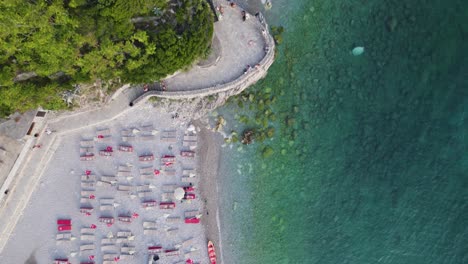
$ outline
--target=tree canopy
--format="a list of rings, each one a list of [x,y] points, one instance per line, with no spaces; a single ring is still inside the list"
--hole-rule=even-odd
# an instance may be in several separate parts
[[[191,64],[198,58],[206,53],[213,35],[213,17],[206,0],[64,0],[2,0],[0,6],[0,115],[6,115],[16,110],[23,110],[40,105],[47,108],[56,108],[61,106],[60,101],[56,98],[59,91],[71,83],[89,82],[96,79],[109,80],[119,77],[123,82],[136,83],[155,81]]]

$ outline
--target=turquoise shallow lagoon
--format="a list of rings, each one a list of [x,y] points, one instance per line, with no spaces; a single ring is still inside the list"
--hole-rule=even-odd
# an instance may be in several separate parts
[[[272,140],[241,147],[239,143],[223,149],[220,180],[222,194],[221,207],[223,253],[225,264],[276,263],[357,263],[468,263],[468,45],[468,2],[460,0],[430,1],[297,0],[293,1],[274,0],[272,9],[266,13],[269,24],[285,26],[284,41],[279,47],[279,54],[266,79],[258,83],[252,90],[269,90],[278,99],[271,107],[278,120],[269,124],[277,128]],[[249,110],[248,103],[241,108],[234,102],[220,109],[219,113],[242,113],[253,116],[256,110]],[[266,145],[273,147],[274,155],[263,159],[260,150]],[[363,46],[366,51],[360,56],[350,55],[355,46]],[[241,132],[241,124],[234,128]]]

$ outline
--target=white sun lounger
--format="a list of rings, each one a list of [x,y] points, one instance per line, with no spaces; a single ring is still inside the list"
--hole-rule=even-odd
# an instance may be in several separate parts
[[[109,245],[101,245],[101,251],[106,252],[104,251],[111,252],[116,252],[117,250],[117,249],[116,245],[111,245],[111,244]]]
[[[139,170],[140,174],[150,174],[154,173],[154,171],[153,167],[143,167],[145,168],[140,168]]]
[[[185,176],[192,176],[192,177],[196,175],[196,170],[194,169],[183,169],[182,171],[182,175]]]
[[[95,187],[95,183],[93,182],[81,182],[81,188],[93,188]]]
[[[102,181],[110,182],[117,181],[117,180],[116,176],[101,176],[100,180],[101,178],[101,182]]]
[[[98,182],[97,180],[96,186],[105,187],[111,187],[118,182],[116,181],[115,180],[113,184],[113,182],[109,182],[100,180]]]
[[[125,142],[132,142],[136,141],[136,137],[134,136],[122,136],[122,141]]]
[[[143,179],[150,180],[156,180],[156,176],[155,178],[154,174],[141,174],[141,178]]]
[[[157,229],[144,229],[143,233],[145,234],[143,235],[148,235],[153,236],[158,235],[158,233]]]
[[[176,175],[176,171],[174,170],[163,170],[162,173],[163,175],[168,176],[174,176]]]
[[[83,234],[80,236],[80,240],[95,241],[95,235],[93,234]]]
[[[96,176],[94,175],[82,175],[81,177],[81,181],[84,182],[94,181],[96,180]]]
[[[131,246],[122,246],[121,249],[121,253],[124,253],[129,255],[133,255],[136,251],[135,252],[135,247]]]
[[[116,243],[122,244],[123,243],[129,243],[130,241],[134,241],[134,236],[131,236],[127,237],[119,237],[116,239]]]
[[[101,245],[107,245],[109,244],[114,245],[116,241],[116,239],[114,238],[102,238],[101,241]]]
[[[81,141],[80,142],[80,146],[83,147],[94,147],[94,141],[92,140],[83,140]]]
[[[114,209],[115,209],[113,205],[110,205],[106,204],[104,205],[100,205],[100,211],[114,211]]]
[[[121,253],[119,257],[119,260],[131,260],[135,258],[134,253],[134,251],[132,254],[126,253]]]
[[[83,234],[94,234],[95,230],[96,229],[88,228],[81,228],[80,233]]]
[[[93,200],[88,197],[81,197],[80,200],[81,205],[82,204],[89,203]]]
[[[81,146],[80,148],[80,152],[89,153],[95,152],[94,151],[94,146],[90,146],[86,147]]]
[[[174,191],[178,186],[175,184],[167,184],[162,186],[162,191],[165,192],[174,192]]]
[[[136,188],[137,192],[147,191],[151,191],[150,185],[140,185],[136,186]]]
[[[95,250],[95,245],[93,244],[82,244],[84,245],[80,245],[80,251],[86,251]]]
[[[119,184],[117,190],[120,191],[132,191],[134,186]]]
[[[162,131],[161,133],[161,137],[176,137],[177,135],[177,131],[173,130],[169,131]]]
[[[153,141],[155,139],[154,135],[141,135],[141,140],[144,141]]]
[[[126,238],[133,236],[132,232],[130,231],[118,231],[116,236],[119,238],[125,237]]]
[[[183,140],[186,141],[197,141],[197,135],[184,135]]]
[[[173,137],[162,137],[161,140],[161,142],[170,143],[175,143],[177,142],[177,138]]]
[[[181,222],[181,218],[179,217],[168,217],[167,219],[166,217],[166,222],[169,223],[177,223]]]
[[[138,192],[138,197],[141,198],[149,198],[153,196],[153,193],[150,191],[141,191],[143,192]]]
[[[86,196],[88,197],[95,194],[95,191],[86,190],[82,190],[81,192],[81,196]]]
[[[96,135],[110,135],[111,131],[109,128],[105,128],[103,129],[99,129],[96,131]]]
[[[107,253],[109,254],[104,254],[103,256],[103,260],[107,261],[111,261],[110,263],[116,264],[115,263],[115,258],[118,257],[118,254],[111,254]]]
[[[124,243],[128,243],[131,241],[127,238],[124,237],[120,238],[116,238],[116,243],[120,244]]]
[[[131,171],[132,169],[132,167],[131,166],[123,165],[119,165],[118,167],[118,171]]]
[[[66,241],[71,240],[72,234],[70,233],[60,233],[56,235],[56,240],[61,240]]]
[[[131,241],[134,241],[135,237],[130,231],[118,231],[117,234],[116,243],[127,243]]]
[[[156,222],[150,221],[147,221],[143,222],[143,228],[147,229],[156,228],[157,226]]]
[[[118,171],[117,174],[118,177],[127,177],[132,176],[132,175],[131,171]]]
[[[191,183],[195,182],[195,177],[183,176],[182,175],[181,180],[182,182],[186,182]]]
[[[101,198],[99,201],[101,205],[107,204],[112,205],[113,205],[115,200],[113,199],[115,198]]]

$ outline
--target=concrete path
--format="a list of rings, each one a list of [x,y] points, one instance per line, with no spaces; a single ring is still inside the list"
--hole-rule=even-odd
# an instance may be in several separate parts
[[[242,20],[242,9],[238,7],[233,8],[227,5],[228,1],[215,1],[215,6],[220,6],[217,2],[221,3],[224,8],[224,13],[221,19],[214,24],[214,32],[220,42],[222,55],[218,62],[209,67],[201,67],[196,65],[187,72],[181,72],[176,75],[165,80],[167,87],[167,91],[180,91],[193,90],[227,83],[233,81],[243,74],[248,65],[254,67],[265,55],[264,49],[266,44],[262,32],[262,25],[255,16],[250,16],[250,18],[244,22]]]

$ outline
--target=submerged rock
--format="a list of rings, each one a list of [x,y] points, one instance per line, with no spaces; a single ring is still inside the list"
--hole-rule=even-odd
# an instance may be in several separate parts
[[[262,153],[262,157],[265,158],[267,158],[273,155],[274,154],[274,150],[269,146],[267,146],[263,149]]]
[[[243,132],[242,140],[241,141],[242,143],[247,145],[252,143],[254,141],[255,137],[255,131],[251,129],[248,129]]]

